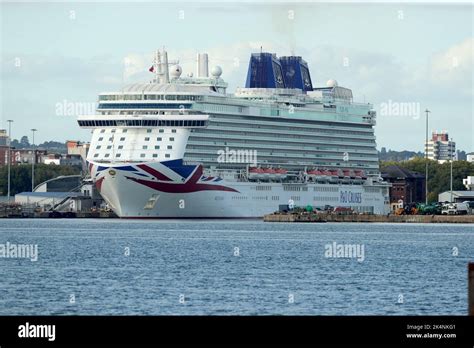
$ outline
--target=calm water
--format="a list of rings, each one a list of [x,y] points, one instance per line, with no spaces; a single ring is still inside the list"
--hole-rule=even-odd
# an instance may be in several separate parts
[[[24,314],[143,315],[177,314],[310,314],[314,315],[397,314],[465,314],[467,303],[467,262],[474,257],[474,228],[468,225],[374,224],[300,224],[265,223],[258,221],[177,221],[67,220],[4,220],[0,221],[0,243],[38,244],[38,261],[33,262],[28,259],[0,258],[0,315]],[[361,262],[354,258],[330,258],[325,255],[326,245],[334,243],[363,245],[365,259]]]

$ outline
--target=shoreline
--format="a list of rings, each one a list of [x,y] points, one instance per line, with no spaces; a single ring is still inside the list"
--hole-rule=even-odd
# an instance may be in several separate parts
[[[324,214],[273,213],[275,214],[266,214],[263,219],[266,222],[303,222],[312,223],[335,222],[373,223],[474,223],[474,215],[390,215],[384,215],[364,214],[358,215],[354,214],[348,215]]]

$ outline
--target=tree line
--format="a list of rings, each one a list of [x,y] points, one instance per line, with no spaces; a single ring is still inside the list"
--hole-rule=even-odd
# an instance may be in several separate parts
[[[428,197],[429,202],[437,202],[440,193],[450,190],[450,168],[451,164],[448,162],[441,164],[436,161],[428,160],[428,168],[429,172],[428,179],[428,188],[429,192]],[[466,190],[465,186],[463,185],[462,180],[468,176],[474,176],[474,164],[466,161],[453,161],[453,190]],[[418,157],[411,160],[398,162],[392,161],[388,161],[380,162],[381,169],[391,165],[396,165],[405,169],[425,175],[425,171],[426,159]]]
[[[37,164],[35,167],[35,186],[47,180],[63,175],[74,175],[81,174],[82,169],[80,166],[62,165],[57,165]],[[32,168],[31,164],[11,165],[11,189],[10,191],[12,196],[20,192],[31,191],[31,184]],[[0,195],[7,195],[8,189],[8,166],[0,166]]]

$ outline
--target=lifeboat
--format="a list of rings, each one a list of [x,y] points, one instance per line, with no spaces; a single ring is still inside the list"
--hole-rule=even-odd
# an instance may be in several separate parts
[[[330,174],[330,180],[333,181],[337,181],[339,179],[339,175],[338,170],[336,170],[332,169],[334,170],[329,170]]]
[[[319,170],[315,169],[310,169],[312,170],[307,171],[307,175],[310,179],[314,180],[318,180],[321,176],[321,172]]]
[[[288,171],[284,169],[280,168],[278,169],[276,169],[275,172],[277,179],[281,179],[279,180],[286,178],[287,176]]]
[[[321,173],[322,179],[327,180],[329,180],[332,175],[332,173],[328,170],[322,170]]]
[[[355,178],[358,179],[363,179],[363,180],[367,179],[367,177],[364,171],[362,170],[355,170]]]
[[[344,169],[342,170],[343,174],[343,179],[346,180],[350,180],[350,170],[348,169]]]
[[[262,168],[256,167],[254,167],[249,169],[249,179],[254,180],[260,180],[264,178],[264,171]]]
[[[277,173],[275,169],[271,168],[266,168],[268,169],[264,169],[265,174],[267,179],[270,180],[276,180],[277,178]]]

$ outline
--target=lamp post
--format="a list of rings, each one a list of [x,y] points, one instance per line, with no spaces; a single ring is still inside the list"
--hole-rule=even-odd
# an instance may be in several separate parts
[[[34,190],[34,170],[36,158],[35,149],[35,132],[38,130],[33,128],[32,130],[31,128],[32,134],[32,185],[31,192],[35,191]]]
[[[452,137],[450,142],[448,142],[448,148],[450,152],[451,163],[450,164],[450,203],[453,203],[453,153],[452,148],[453,140]]]
[[[427,108],[425,111],[426,115],[426,127],[425,146],[425,203],[427,206],[428,202],[428,117],[430,112]]]
[[[9,124],[9,131],[8,138],[9,136],[8,151],[8,191],[7,196],[8,202],[10,202],[11,188],[11,123],[14,121],[12,120],[7,120],[7,121]]]

